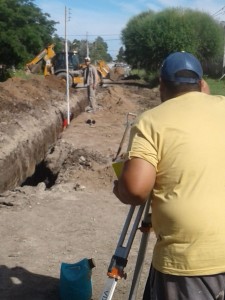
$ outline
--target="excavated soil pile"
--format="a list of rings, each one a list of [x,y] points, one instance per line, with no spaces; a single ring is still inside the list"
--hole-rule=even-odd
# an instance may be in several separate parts
[[[1,239],[0,262],[0,300],[59,300],[59,287],[60,267],[62,262],[73,263],[85,258],[93,257],[96,264],[92,274],[93,288],[93,300],[98,299],[104,286],[108,266],[115,249],[129,207],[120,203],[112,193],[113,181],[115,177],[111,164],[120,144],[127,122],[127,116],[129,112],[136,114],[159,104],[159,94],[158,89],[151,90],[138,84],[113,84],[98,88],[97,97],[99,108],[95,114],[84,112],[84,108],[87,104],[85,88],[78,88],[70,91],[70,101],[73,118],[68,127],[63,129],[63,122],[66,116],[67,108],[65,85],[54,77],[45,78],[33,76],[28,79],[12,79],[0,84],[0,145],[1,149],[0,160],[0,231]],[[138,232],[130,253],[126,270],[129,278],[118,283],[113,300],[127,299],[140,241],[141,234]],[[138,299],[141,297],[147,274],[155,238],[152,235],[140,284]]]
[[[35,170],[35,166],[40,163],[45,157],[46,153],[51,145],[55,143],[62,129],[63,120],[66,115],[66,109],[65,84],[54,76],[45,78],[39,76],[25,80],[14,78],[0,84],[0,144],[1,148],[0,159],[0,192],[7,190],[22,184],[25,179],[33,174]],[[82,97],[74,94],[71,95],[71,109],[75,111],[78,115],[82,109]],[[79,101],[81,107],[76,106]]]

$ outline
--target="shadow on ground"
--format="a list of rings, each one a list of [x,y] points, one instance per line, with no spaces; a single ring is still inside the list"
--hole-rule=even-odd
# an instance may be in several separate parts
[[[32,273],[25,269],[21,267],[8,268],[7,266],[1,265],[0,268],[0,299],[9,300],[60,300],[59,293],[59,279]]]

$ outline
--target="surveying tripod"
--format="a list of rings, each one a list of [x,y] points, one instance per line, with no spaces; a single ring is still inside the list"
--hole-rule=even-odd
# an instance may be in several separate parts
[[[149,213],[150,203],[150,199],[148,199],[145,204],[138,207],[136,206],[131,206],[126,219],[114,254],[109,265],[107,274],[108,276],[105,286],[99,300],[111,300],[117,284],[119,279],[126,279],[127,275],[124,271],[128,261],[128,256],[136,233],[139,228],[142,233],[141,243],[140,244],[137,259],[132,282],[131,286],[128,300],[135,300],[137,295],[138,286],[143,265],[149,237],[151,226],[151,214]],[[144,217],[141,224],[141,227],[139,227],[140,221],[144,211]],[[133,225],[131,225],[132,219],[135,213],[136,210],[136,216],[133,221]],[[132,226],[130,233],[128,235],[128,229]],[[127,242],[125,246],[124,243],[127,237]]]
[[[146,202],[146,203],[140,206],[131,206],[126,219],[114,254],[109,265],[107,274],[108,278],[106,282],[105,286],[99,300],[111,300],[113,296],[118,280],[124,278],[125,280],[127,276],[124,270],[127,264],[128,260],[128,256],[134,240],[137,230],[140,229],[142,233],[142,236],[140,244],[135,268],[131,286],[128,300],[136,300],[137,292],[146,251],[151,227],[151,214],[149,213],[150,207],[150,197]],[[115,162],[121,151],[124,141],[130,127],[132,123],[129,119],[129,117],[136,117],[136,114],[128,113],[127,116],[127,122],[126,127],[115,158],[113,160]],[[140,228],[139,226],[141,218],[144,212],[144,216]],[[129,228],[131,230],[128,232]]]

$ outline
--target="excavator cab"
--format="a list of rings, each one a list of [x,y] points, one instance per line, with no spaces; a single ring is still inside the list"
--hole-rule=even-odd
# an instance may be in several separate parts
[[[66,57],[65,52],[60,52],[56,54],[56,56],[52,59],[53,67],[54,65],[54,70],[55,72],[60,69],[66,70]],[[78,70],[79,68],[79,59],[75,52],[68,52],[68,64],[69,70]]]
[[[78,57],[74,51],[69,51],[68,54],[68,59],[69,79],[69,86],[73,86],[74,87],[78,84],[83,82],[83,71],[80,66]],[[53,57],[52,62],[54,73],[55,75],[65,81],[67,80],[66,63],[66,57],[65,52],[58,52],[54,58]]]

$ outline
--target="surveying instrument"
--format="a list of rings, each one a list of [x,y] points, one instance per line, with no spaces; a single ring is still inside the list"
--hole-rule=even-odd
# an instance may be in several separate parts
[[[136,263],[128,300],[135,300],[137,296],[138,287],[142,270],[149,237],[150,233],[151,225],[151,214],[149,213],[150,207],[150,197],[143,205],[139,206],[131,206],[127,216],[113,256],[112,257],[108,269],[107,275],[108,277],[106,281],[105,286],[99,300],[109,300],[113,299],[113,295],[117,284],[120,279],[126,279],[127,276],[124,270],[127,264],[128,260],[128,256],[134,240],[136,233],[138,229],[142,231],[142,236],[137,257]],[[136,114],[128,113],[126,127],[121,141],[115,158],[113,160],[115,163],[120,153],[126,136],[133,122],[128,119],[131,117],[136,117]],[[143,214],[143,221],[139,225]],[[115,172],[117,173],[115,169],[114,167]]]

